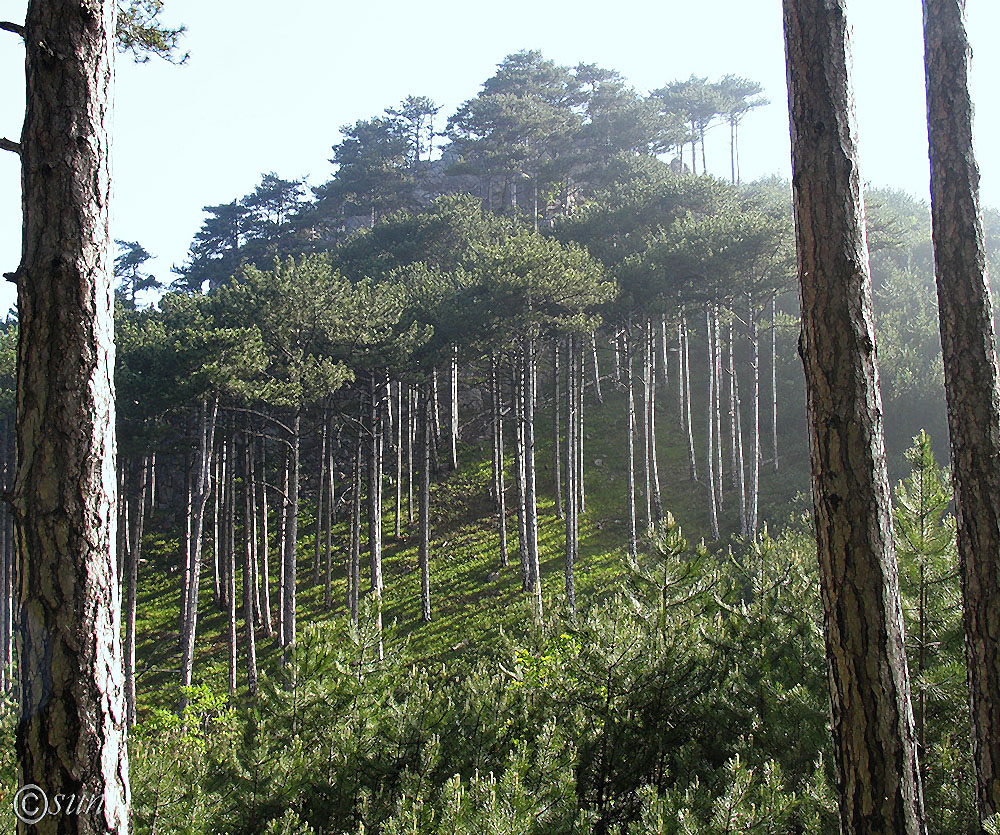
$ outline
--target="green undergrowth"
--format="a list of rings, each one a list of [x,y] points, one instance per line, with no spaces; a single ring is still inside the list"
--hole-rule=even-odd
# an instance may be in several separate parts
[[[406,654],[415,664],[474,662],[497,648],[505,635],[521,635],[531,619],[521,587],[513,488],[508,477],[508,535],[510,566],[500,565],[498,522],[488,490],[491,476],[489,440],[460,443],[458,472],[444,472],[432,485],[431,622],[420,619],[420,584],[417,525],[409,523],[404,489],[400,538],[395,538],[395,486],[387,476],[384,504],[384,615],[388,640],[406,642]],[[580,549],[575,574],[578,601],[584,606],[615,593],[624,574],[628,534],[625,394],[605,379],[602,405],[588,389],[585,413],[586,509],[580,520]],[[178,638],[179,586],[177,537],[158,535],[154,516],[145,541],[138,602],[137,685],[140,710],[177,704],[180,673]],[[658,459],[663,502],[695,542],[708,532],[707,487],[689,478],[686,440],[679,429],[674,400],[663,396],[657,410]],[[565,521],[555,517],[551,409],[541,402],[536,418],[539,542],[543,579],[543,602],[547,610],[564,605],[564,561]],[[333,608],[325,608],[323,587],[312,583],[315,521],[313,505],[306,502],[300,516],[297,604],[299,626],[347,617],[345,566],[349,532],[343,506],[333,532]],[[194,681],[225,692],[228,673],[227,614],[214,606],[211,584],[211,542],[204,550]],[[778,479],[762,468],[762,518],[767,518],[767,507],[780,508],[780,518],[786,518],[794,488],[805,483],[797,470]],[[727,500],[719,515],[724,541],[710,545],[721,553],[739,528],[735,497],[726,478]],[[258,659],[263,675],[280,661],[276,638],[257,632]],[[245,688],[242,611],[238,612],[239,688]],[[637,501],[640,535],[644,526],[645,503],[641,468],[637,469]],[[362,592],[368,588],[367,530],[362,524]],[[277,559],[273,551],[270,562],[273,613],[277,618]],[[702,425],[694,415],[696,443],[702,443]],[[694,398],[699,397],[696,376]]]

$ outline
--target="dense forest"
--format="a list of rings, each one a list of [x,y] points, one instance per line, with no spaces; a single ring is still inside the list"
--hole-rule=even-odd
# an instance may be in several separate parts
[[[535,50],[512,54],[447,118],[431,98],[415,95],[344,128],[332,152],[333,177],[315,189],[268,172],[248,194],[212,207],[170,282],[148,273],[150,254],[139,241],[117,241],[114,300],[116,423],[116,555],[133,832],[273,834],[833,833],[846,830],[845,766],[836,731],[838,678],[823,635],[831,620],[815,506],[816,392],[807,388],[800,288],[802,183],[740,180],[740,127],[768,102],[759,84],[737,75],[676,80],[644,95],[617,72],[588,63],[562,67]],[[949,466],[949,435],[930,205],[899,191],[866,188],[863,212],[892,506],[889,519],[915,757],[920,832],[1000,832],[984,815],[970,728],[956,508]],[[0,787],[17,786],[18,568],[15,509],[3,505],[0,537]],[[12,312],[0,332],[0,449],[3,489],[14,490],[17,458],[19,314]],[[708,175],[705,132],[722,128],[730,135],[729,178]],[[1000,247],[1000,211],[983,212],[985,264],[995,268]],[[15,832],[14,816],[0,814],[0,832]]]

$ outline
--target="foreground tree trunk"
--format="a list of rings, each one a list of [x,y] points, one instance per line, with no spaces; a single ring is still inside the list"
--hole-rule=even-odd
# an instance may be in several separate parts
[[[931,173],[933,236],[955,496],[971,710],[979,812],[982,819],[1000,812],[1000,631],[1000,424],[1000,389],[991,297],[987,273],[979,198],[979,173],[972,145],[972,109],[967,80],[971,54],[966,34],[963,0],[924,0],[925,61]]]
[[[70,833],[127,833],[129,796],[119,582],[115,552],[116,527],[114,353],[108,214],[110,195],[109,136],[116,2],[31,0],[25,26],[27,101],[21,144],[23,196],[22,259],[16,272],[19,318],[17,432],[18,471],[13,499],[17,541],[19,719],[15,733],[21,786],[35,784],[50,797],[60,793],[96,799],[77,814],[44,819],[34,831]]]
[[[863,206],[857,160],[844,0],[783,0],[802,325],[800,345],[806,379],[815,516],[831,702],[831,715],[841,827],[846,834],[923,833],[925,828],[904,644],[896,560],[891,533],[890,500],[883,443],[881,402],[878,387]]]

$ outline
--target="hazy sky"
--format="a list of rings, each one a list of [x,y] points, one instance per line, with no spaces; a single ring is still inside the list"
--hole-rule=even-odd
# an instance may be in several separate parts
[[[181,264],[206,205],[228,202],[250,191],[264,171],[321,184],[333,173],[328,161],[342,125],[380,113],[409,94],[430,96],[442,106],[441,123],[463,101],[473,96],[507,53],[535,48],[561,64],[589,62],[620,71],[641,92],[693,74],[715,79],[729,72],[761,81],[772,104],[748,117],[740,137],[744,180],[770,174],[789,175],[789,151],[780,0],[719,0],[673,1],[511,0],[486,4],[441,0],[426,3],[377,0],[350,3],[315,0],[165,0],[166,21],[189,27],[183,44],[192,56],[184,67],[119,60],[114,135],[115,168],[114,237],[137,240],[158,257],[151,270],[167,280],[171,264]],[[863,178],[872,184],[894,186],[925,197],[928,177],[924,107],[920,0],[852,0],[848,9],[854,29],[855,81]],[[1000,51],[989,48],[1000,41],[1000,4],[995,0],[967,0],[972,47],[977,143],[984,203],[1000,206],[1000,152],[985,138],[1000,134]],[[18,37],[0,32],[0,135],[17,138],[23,115],[23,47]],[[19,163],[14,154],[0,152],[0,269],[15,269],[20,253]],[[708,142],[709,171],[728,178],[728,130],[722,126]],[[22,21],[27,0],[0,0],[0,19]],[[0,287],[1,310],[15,298],[12,285]]]

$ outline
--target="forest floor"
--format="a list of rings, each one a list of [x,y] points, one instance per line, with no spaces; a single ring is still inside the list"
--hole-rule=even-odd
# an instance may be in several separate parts
[[[460,469],[432,481],[431,514],[432,538],[430,573],[432,621],[421,621],[417,525],[408,523],[404,488],[400,539],[394,536],[395,487],[387,477],[384,520],[384,619],[390,640],[407,641],[406,655],[415,663],[472,660],[499,647],[504,635],[522,632],[530,617],[521,588],[517,544],[517,518],[508,499],[509,567],[500,564],[497,518],[488,492],[491,476],[489,441],[459,445]],[[627,515],[626,397],[607,380],[603,386],[604,404],[598,404],[589,389],[585,409],[586,511],[580,516],[580,545],[575,577],[578,600],[584,603],[615,593],[626,573]],[[159,522],[154,515],[145,538],[137,608],[137,689],[140,709],[176,706],[180,663],[178,640],[179,582],[177,571],[178,538],[155,533]],[[707,487],[689,479],[686,440],[680,430],[673,401],[657,406],[657,448],[663,505],[679,521],[690,542],[708,535]],[[564,520],[555,518],[551,410],[543,406],[536,415],[539,545],[542,565],[544,605],[547,611],[564,603]],[[348,539],[347,521],[341,517],[333,528],[333,608],[325,608],[322,584],[312,584],[315,521],[313,505],[306,504],[301,512],[297,595],[299,627],[346,617],[345,557]],[[224,693],[228,676],[227,614],[212,603],[211,570],[202,570],[194,681]],[[782,458],[782,472],[775,475],[766,461],[761,469],[761,518],[781,522],[806,502],[802,492],[808,489],[808,459],[801,453]],[[709,546],[719,552],[735,541],[739,528],[736,500],[726,475],[726,503],[719,516],[722,538]],[[281,657],[275,640],[259,630],[257,649],[262,676]],[[640,529],[644,519],[643,475],[637,470],[637,500]],[[362,592],[368,587],[364,524],[362,530]],[[246,687],[242,647],[239,662],[239,688]],[[238,612],[238,643],[242,642],[242,612]],[[703,425],[694,417],[696,442]],[[272,601],[276,595],[277,581],[272,575]],[[699,476],[705,454],[699,450]],[[271,571],[275,574],[277,561],[272,554]],[[210,544],[203,556],[211,560]]]

